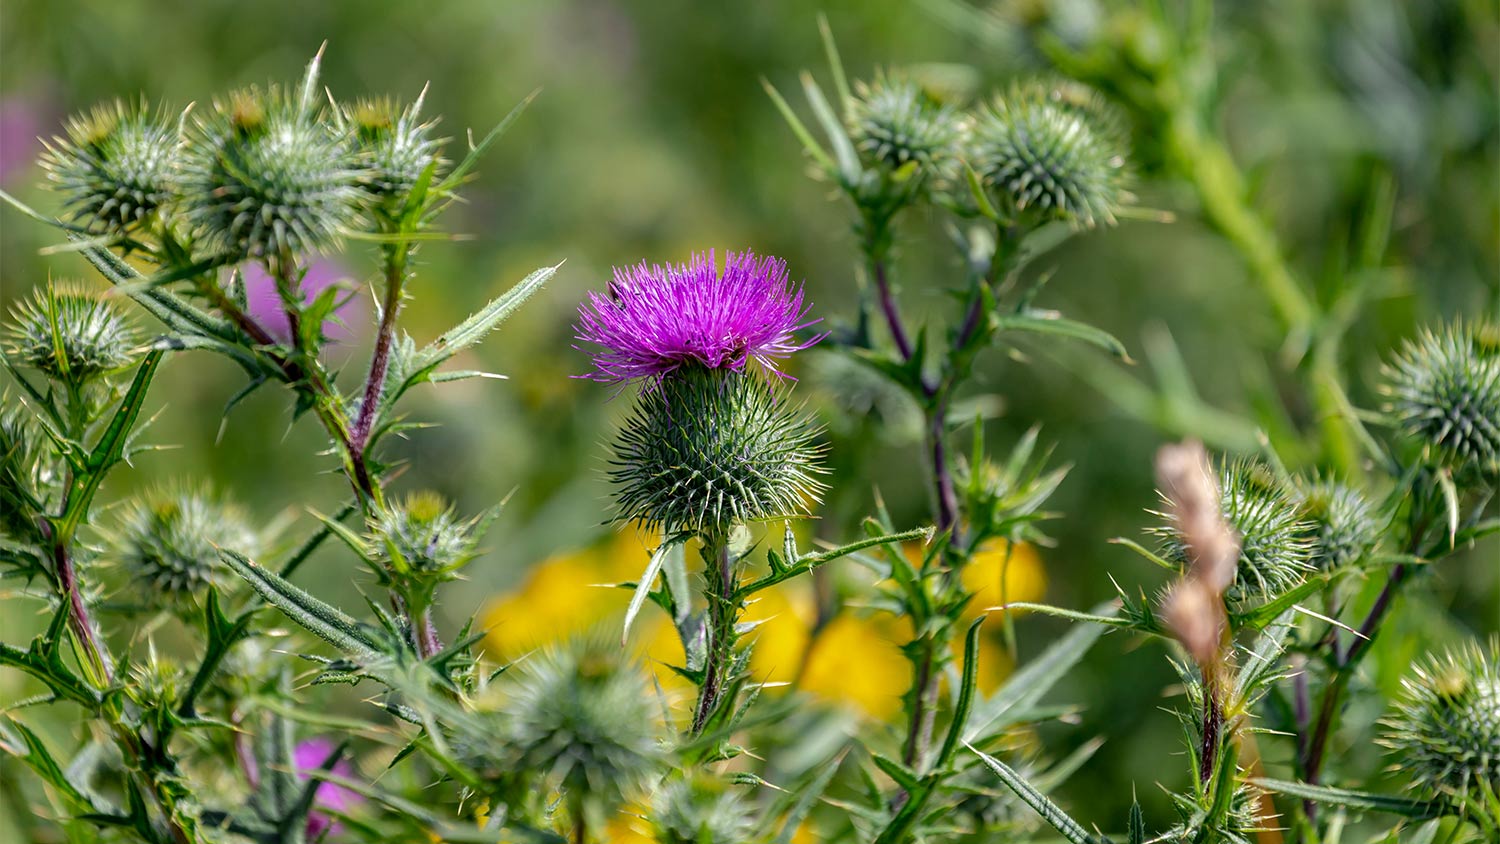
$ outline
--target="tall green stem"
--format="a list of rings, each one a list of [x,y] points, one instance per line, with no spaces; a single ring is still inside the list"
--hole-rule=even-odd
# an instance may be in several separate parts
[[[735,628],[738,617],[736,596],[737,584],[727,536],[721,533],[703,536],[705,546],[703,552],[708,601],[709,637],[703,682],[700,688],[692,726],[693,734],[701,733],[720,705],[729,677],[736,637]]]

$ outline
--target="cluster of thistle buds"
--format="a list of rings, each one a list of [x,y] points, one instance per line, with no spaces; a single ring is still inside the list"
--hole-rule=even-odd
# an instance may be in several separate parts
[[[214,100],[211,106],[174,115],[143,102],[113,101],[69,121],[65,134],[51,140],[42,161],[52,187],[62,194],[65,217],[81,234],[106,237],[131,249],[151,249],[162,242],[181,245],[196,257],[216,257],[231,261],[251,258],[274,266],[334,246],[343,234],[369,228],[390,229],[405,197],[440,160],[441,141],[432,136],[433,123],[420,118],[422,97],[407,107],[387,98],[343,104],[327,98],[317,89],[316,59],[303,84],[294,90],[278,86],[243,89]]]
[[[1067,80],[1032,80],[1016,83],[970,111],[962,110],[905,73],[879,73],[872,82],[856,82],[846,108],[845,128],[863,167],[851,192],[868,217],[865,225],[883,226],[900,207],[928,198],[967,216],[983,212],[1023,229],[1057,219],[1085,229],[1115,223],[1118,210],[1130,202],[1122,121],[1097,93]]]

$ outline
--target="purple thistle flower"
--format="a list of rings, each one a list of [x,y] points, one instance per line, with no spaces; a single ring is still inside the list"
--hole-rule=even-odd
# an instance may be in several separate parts
[[[800,343],[793,333],[819,321],[808,319],[801,285],[790,282],[786,262],[774,257],[758,258],[753,252],[729,253],[722,276],[717,271],[713,252],[698,254],[686,265],[616,268],[607,294],[590,292],[588,302],[580,307],[576,339],[602,348],[593,353],[594,371],[583,377],[600,382],[622,384],[641,379],[659,379],[689,365],[739,372],[752,360],[773,375],[783,377],[775,361],[819,342],[821,335]]]
[[[331,836],[341,831],[339,825],[327,814],[316,809],[344,813],[364,801],[364,797],[356,792],[331,782],[322,782],[317,787],[314,798],[314,810],[309,813],[307,823],[307,836],[309,840],[316,840],[326,833]],[[334,751],[335,745],[330,740],[323,738],[313,738],[301,742],[295,747],[293,765],[300,779],[308,779],[309,772],[317,771]],[[330,769],[333,774],[348,778],[352,777],[357,773],[348,759],[341,759]]]

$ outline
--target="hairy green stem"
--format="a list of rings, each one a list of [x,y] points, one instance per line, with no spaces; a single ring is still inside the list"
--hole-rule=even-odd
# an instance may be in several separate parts
[[[693,734],[701,733],[718,707],[729,679],[728,674],[733,655],[737,617],[735,596],[737,587],[727,535],[704,536],[704,559],[711,563],[706,572],[708,589],[709,638],[704,677],[696,707],[692,727]]]

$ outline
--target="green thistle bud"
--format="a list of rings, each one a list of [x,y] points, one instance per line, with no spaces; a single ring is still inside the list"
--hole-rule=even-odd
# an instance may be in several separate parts
[[[610,478],[619,485],[619,518],[674,530],[724,533],[734,524],[806,512],[825,487],[814,477],[823,471],[818,463],[822,450],[814,441],[816,434],[799,409],[778,396],[762,379],[741,373],[694,369],[686,369],[647,386],[617,441]]]
[[[15,361],[35,369],[54,380],[77,385],[129,365],[134,358],[137,336],[130,323],[113,301],[80,285],[50,283],[38,290],[31,300],[21,302],[12,311],[6,355]]]
[[[220,563],[219,548],[227,548],[253,558],[259,542],[239,509],[201,488],[153,490],[127,504],[118,527],[111,537],[115,555],[132,584],[149,595],[162,598],[170,604],[183,604],[204,593],[209,586],[225,583],[226,568]]]
[[[436,121],[424,122],[419,118],[423,100],[420,96],[411,106],[403,108],[393,100],[386,98],[360,100],[341,109],[338,116],[351,134],[363,165],[360,185],[373,197],[381,201],[392,200],[399,205],[424,173],[439,157],[440,141],[430,136]]]
[[[1383,722],[1386,730],[1381,742],[1391,750],[1395,763],[1410,776],[1415,785],[1431,796],[1445,795],[1454,798],[1468,798],[1483,806],[1485,790],[1492,796],[1500,791],[1500,640],[1491,640],[1488,652],[1476,642],[1417,666],[1411,675],[1403,680],[1404,693],[1393,714]]]
[[[479,538],[478,520],[460,521],[451,507],[439,494],[428,492],[410,494],[405,500],[388,507],[370,521],[368,542],[376,561],[398,572],[437,576],[441,579],[451,579],[454,572],[472,558]]]
[[[849,112],[850,136],[867,163],[887,171],[929,174],[954,157],[962,132],[959,117],[953,109],[934,100],[915,82],[907,78],[881,75],[872,82],[857,81]]]
[[[1125,144],[1098,96],[1075,84],[1030,84],[1016,85],[1007,94],[997,97],[979,116],[972,136],[971,159],[976,170],[991,188],[1004,213],[1033,214],[1043,220],[1065,220],[1085,228],[1114,224],[1117,210],[1130,199],[1126,189]]]
[[[9,537],[31,545],[42,540],[33,503],[45,498],[40,491],[50,485],[44,475],[46,471],[40,458],[42,446],[31,414],[19,403],[11,404],[9,396],[0,396],[0,403],[5,409],[0,414],[0,538]]]
[[[1437,331],[1424,330],[1415,341],[1407,341],[1395,359],[1385,367],[1387,404],[1384,409],[1395,419],[1403,431],[1442,463],[1454,469],[1472,471],[1492,481],[1500,477],[1500,328],[1486,324],[1472,325],[1457,322]]]
[[[755,822],[753,809],[738,792],[715,788],[711,783],[695,779],[691,781],[673,780],[659,789],[652,802],[650,820],[654,839],[661,844],[740,844],[752,840]]]
[[[1221,514],[1239,542],[1239,556],[1234,586],[1228,592],[1229,597],[1238,600],[1276,596],[1300,584],[1311,570],[1312,544],[1308,538],[1312,525],[1303,519],[1299,506],[1270,468],[1258,462],[1243,459],[1221,463],[1217,475]],[[1186,542],[1168,516],[1158,513],[1169,520],[1169,524],[1154,528],[1152,532],[1163,539],[1162,554],[1166,559],[1185,564],[1187,560]]]
[[[1360,491],[1336,480],[1319,478],[1299,483],[1294,495],[1301,508],[1302,517],[1310,526],[1310,560],[1318,569],[1331,569],[1360,561],[1372,550],[1378,540],[1380,529],[1374,507]]]
[[[575,803],[575,810],[598,811],[610,809],[642,790],[649,776],[660,769],[663,731],[659,706],[651,692],[651,681],[636,663],[602,641],[584,640],[533,655],[506,674],[508,698],[504,707],[507,754],[498,764],[507,776],[521,776],[531,786],[561,787]]]
[[[117,101],[93,107],[90,112],[71,117],[66,126],[66,137],[53,137],[40,161],[53,188],[62,194],[65,213],[72,221],[92,231],[111,234],[131,232],[148,223],[173,197],[180,140],[178,128],[168,123],[162,111],[150,112],[142,102],[133,106]]]
[[[348,135],[319,117],[317,110],[299,103],[274,86],[267,92],[248,88],[215,103],[211,113],[190,133],[184,157],[183,190],[185,217],[210,247],[234,256],[274,260],[327,248],[357,223],[361,194],[357,186],[360,175]]]

